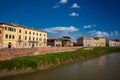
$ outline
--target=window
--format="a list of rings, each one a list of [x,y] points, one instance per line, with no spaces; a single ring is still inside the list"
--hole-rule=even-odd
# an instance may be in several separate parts
[[[27,34],[27,31],[25,31],[25,34]]]
[[[7,33],[5,37],[8,38],[8,34]]]
[[[46,42],[46,39],[44,37],[44,42]]]
[[[28,33],[31,34],[31,32]]]
[[[19,35],[19,40],[21,40],[21,35]]]
[[[10,37],[8,38],[10,39],[15,39],[15,36],[14,35],[10,35],[6,34],[5,37],[6,38]]]
[[[14,27],[13,31],[16,32],[16,29]]]
[[[10,29],[12,28],[8,27],[8,31],[12,30]]]
[[[40,35],[41,37],[41,32]]]
[[[11,39],[11,35],[9,35],[9,39]]]
[[[35,32],[33,32],[33,35],[35,35]]]
[[[44,34],[44,38],[46,35],[47,34]]]
[[[42,41],[41,37],[40,39],[39,37],[39,41]]]
[[[21,33],[21,29],[20,28],[19,33]]]
[[[15,38],[13,34],[12,37],[13,40]]]
[[[16,32],[16,29],[14,28],[9,27],[5,27],[5,30],[12,31]]]
[[[25,40],[27,40],[27,36],[25,36]]]
[[[38,35],[38,33],[35,34]]]
[[[41,46],[41,43],[38,45]]]
[[[31,37],[29,37],[29,40],[31,40]]]
[[[38,38],[36,38],[36,41],[38,41]]]
[[[33,38],[33,42],[35,40],[34,36]]]
[[[7,27],[5,27],[5,30],[7,30]]]
[[[8,30],[11,31],[11,28],[9,26]]]
[[[13,28],[11,28],[11,31],[13,31]]]

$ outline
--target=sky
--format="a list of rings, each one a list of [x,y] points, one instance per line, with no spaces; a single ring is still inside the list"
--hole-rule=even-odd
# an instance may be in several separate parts
[[[0,0],[0,22],[11,23],[17,24],[41,30],[48,32],[48,38],[60,38],[64,36],[71,36],[72,40],[74,41],[79,37],[83,36],[100,37],[104,37],[110,39],[120,39],[120,0]]]

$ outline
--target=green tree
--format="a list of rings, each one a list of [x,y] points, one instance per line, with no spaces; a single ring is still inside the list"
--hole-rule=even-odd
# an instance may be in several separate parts
[[[63,36],[63,40],[62,44],[63,46],[67,46],[66,42],[69,41],[71,41],[71,37],[69,36]]]
[[[71,40],[71,37],[69,36],[63,36],[63,40]]]

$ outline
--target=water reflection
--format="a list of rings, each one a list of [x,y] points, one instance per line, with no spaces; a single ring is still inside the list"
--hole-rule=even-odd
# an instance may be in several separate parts
[[[35,72],[23,74],[9,77],[7,77],[0,79],[1,80],[120,80],[120,53],[116,54],[111,54],[104,56],[102,56],[98,58],[89,59],[81,61],[74,63],[61,66],[57,68],[51,69],[45,71],[39,72]]]

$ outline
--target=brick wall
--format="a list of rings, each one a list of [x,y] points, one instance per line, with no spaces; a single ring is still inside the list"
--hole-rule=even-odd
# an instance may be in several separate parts
[[[26,48],[22,49],[4,49],[0,50],[0,60],[4,60],[13,58],[18,57],[24,56],[33,55],[33,53],[38,49],[34,48]]]
[[[39,55],[48,53],[61,52],[68,51],[72,51],[77,49],[81,47],[51,47],[47,48],[45,47],[43,48],[26,48],[20,49],[22,48],[18,49],[1,49],[0,52],[0,62],[2,60],[6,60],[11,59],[16,57],[27,56]]]

